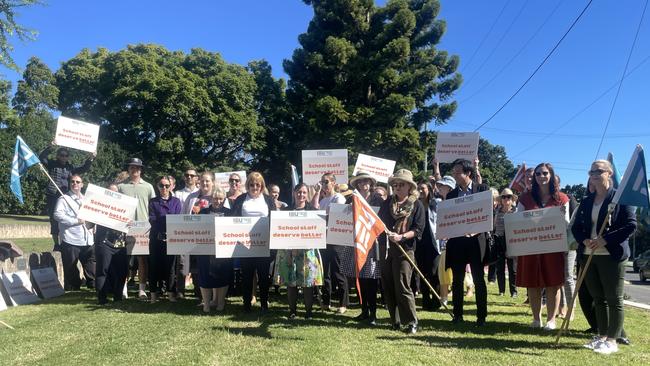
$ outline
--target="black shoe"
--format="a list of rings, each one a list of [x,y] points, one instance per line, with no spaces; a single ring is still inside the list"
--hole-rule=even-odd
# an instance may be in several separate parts
[[[372,326],[376,326],[377,325],[376,321],[376,317],[372,316],[374,317],[369,317],[368,320],[368,325]]]
[[[392,325],[392,329],[398,331],[401,329],[401,324],[399,323],[395,323]]]
[[[454,316],[452,320],[451,319],[452,324],[460,324],[464,322],[463,318],[462,316],[458,317]]]
[[[108,303],[108,301],[106,297],[99,297],[98,300],[98,305],[104,305]]]
[[[616,340],[618,344],[626,345],[630,345],[631,343],[629,339],[625,337],[620,337],[616,339]]]
[[[589,329],[586,329],[582,332],[585,333],[593,334],[597,333],[597,329],[591,328],[587,328]]]
[[[288,319],[291,320],[295,319],[297,315],[295,312],[290,312],[288,316]]]
[[[357,316],[353,318],[356,321],[361,321],[365,320],[369,318],[369,314],[363,312]]]
[[[417,324],[411,324],[407,326],[405,330],[405,333],[410,334],[416,334],[417,332]]]
[[[484,319],[477,319],[476,324],[477,327],[482,327],[486,325],[486,320]]]
[[[307,310],[305,314],[305,319],[307,320],[311,320],[313,319],[312,310]]]

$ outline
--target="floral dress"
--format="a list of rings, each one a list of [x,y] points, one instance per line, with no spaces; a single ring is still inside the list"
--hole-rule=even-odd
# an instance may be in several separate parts
[[[277,285],[284,285],[290,287],[308,287],[319,286],[323,284],[323,270],[321,257],[318,249],[306,249],[304,250],[296,249],[290,250],[278,250],[275,261],[274,282]],[[307,205],[306,207],[301,209],[290,208],[287,210],[312,210],[311,206]]]

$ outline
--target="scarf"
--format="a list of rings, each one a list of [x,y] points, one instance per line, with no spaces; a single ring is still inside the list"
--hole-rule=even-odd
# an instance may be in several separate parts
[[[413,211],[416,202],[419,198],[419,194],[415,191],[413,191],[402,204],[398,204],[397,196],[393,195],[391,198],[390,212],[391,216],[396,220],[392,230],[398,234],[401,234],[407,231],[407,227],[408,219],[411,215]]]

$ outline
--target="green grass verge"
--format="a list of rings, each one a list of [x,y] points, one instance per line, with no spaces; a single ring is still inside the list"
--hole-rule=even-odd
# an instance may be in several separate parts
[[[0,225],[5,225],[9,224],[14,225],[49,225],[49,218],[46,216],[21,215],[16,215],[2,214],[0,217]]]
[[[6,239],[13,242],[21,248],[25,253],[30,252],[46,252],[51,251],[53,247],[53,243],[52,238],[14,238],[10,239]]]
[[[633,346],[621,346],[619,354],[603,356],[580,347],[589,340],[589,335],[571,330],[562,340],[559,348],[552,347],[555,334],[527,327],[531,320],[529,308],[521,303],[524,299],[490,296],[488,325],[477,329],[471,321],[457,327],[450,324],[450,316],[443,312],[419,312],[420,330],[414,337],[390,330],[387,311],[379,310],[380,323],[374,328],[360,326],[351,319],[359,313],[354,308],[344,315],[316,312],[313,320],[307,321],[300,317],[291,321],[286,319],[287,311],[284,297],[275,297],[268,315],[243,314],[239,298],[231,298],[224,314],[202,315],[193,298],[174,303],[163,301],[151,304],[132,299],[106,306],[96,306],[94,292],[80,291],[34,305],[16,307],[0,313],[0,318],[14,326],[15,330],[0,328],[0,359],[3,365],[78,365],[150,364],[173,365],[185,364],[212,365],[427,365],[444,364],[465,365],[471,364],[528,365],[650,364],[650,317],[648,312],[626,308],[625,327],[633,342]],[[570,328],[579,330],[587,328],[586,322],[579,315]],[[466,308],[466,320],[472,320],[475,309],[472,301]],[[491,293],[497,292],[493,285],[489,289]]]

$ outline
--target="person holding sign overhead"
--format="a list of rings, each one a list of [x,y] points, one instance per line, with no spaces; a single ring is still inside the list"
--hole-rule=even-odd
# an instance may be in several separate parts
[[[560,298],[560,288],[564,283],[565,264],[564,253],[559,252],[521,256],[518,256],[516,286],[527,288],[530,305],[533,313],[533,321],[530,327],[537,328],[542,327],[541,317],[542,311],[542,290],[546,289],[547,322],[543,329],[552,330],[556,328],[556,317],[558,313]],[[565,219],[569,223],[569,198],[564,193],[560,192],[559,185],[555,177],[554,169],[550,163],[541,163],[535,167],[531,191],[525,192],[520,198],[517,208],[517,212],[556,206],[560,206],[565,214]]]
[[[391,232],[387,235],[383,233],[380,238],[381,277],[385,300],[394,330],[400,330],[402,325],[407,325],[405,331],[410,334],[416,334],[418,323],[414,295],[410,287],[413,267],[409,261],[396,246],[401,246],[413,262],[415,260],[414,253],[417,240],[421,240],[426,218],[425,210],[420,200],[416,185],[409,170],[399,169],[387,180],[394,193],[380,207],[378,215]]]
[[[247,193],[239,196],[234,202],[232,208],[231,215],[235,217],[268,217],[271,211],[277,210],[275,204],[272,198],[264,194],[265,188],[265,182],[263,176],[257,172],[251,172],[247,178],[246,185]],[[268,257],[246,258],[241,258],[242,284],[242,289],[245,312],[251,312],[251,307],[253,284],[253,279],[256,272],[258,276],[258,283],[260,292],[261,312],[265,314],[268,310],[268,299],[270,283],[269,274],[273,253]]]
[[[617,339],[622,336],[623,323],[624,317],[623,292],[625,269],[625,262],[630,255],[628,239],[636,230],[636,218],[634,206],[616,205],[611,216],[607,218],[608,205],[612,202],[615,192],[612,182],[613,168],[608,160],[595,160],[590,167],[588,184],[590,193],[584,198],[578,209],[572,229],[574,237],[578,243],[578,259],[584,265],[589,255],[593,252],[592,261],[585,275],[585,280],[589,293],[593,296],[598,327],[598,335],[584,346],[601,354],[610,354],[618,351]],[[600,227],[606,222],[604,233],[600,236]]]
[[[175,262],[176,256],[171,255],[167,255],[166,230],[166,215],[180,214],[182,210],[182,206],[180,200],[172,195],[172,185],[169,176],[163,176],[158,179],[157,187],[159,192],[158,196],[150,200],[148,209],[149,215],[149,222],[151,226],[149,245],[149,281],[152,303],[158,301],[158,293],[164,286],[167,291],[169,301],[175,302],[176,284]]]
[[[447,239],[446,247],[446,268],[451,268],[453,276],[452,282],[453,302],[453,316],[452,323],[457,324],[463,322],[463,307],[464,303],[463,292],[466,264],[470,265],[471,273],[475,288],[477,309],[477,315],[476,326],[484,326],[487,315],[487,288],[484,276],[484,265],[483,256],[486,251],[485,247],[486,233],[480,233]],[[452,174],[457,186],[445,198],[449,200],[489,190],[486,185],[475,183],[475,169],[470,161],[463,159],[458,159],[453,162]]]

